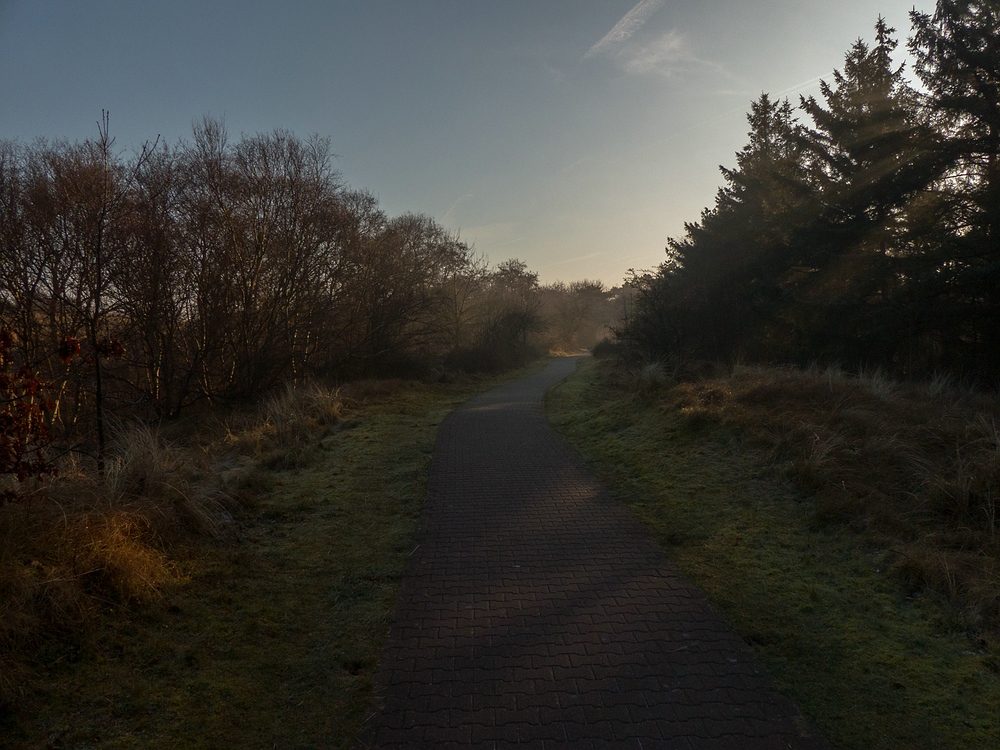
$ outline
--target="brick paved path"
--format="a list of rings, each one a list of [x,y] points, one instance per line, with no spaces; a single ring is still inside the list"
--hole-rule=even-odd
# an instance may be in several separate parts
[[[416,548],[402,585],[395,623],[378,667],[376,709],[359,738],[358,747],[399,748],[686,748],[827,748],[826,743],[811,737],[794,704],[770,692],[766,676],[748,648],[665,559],[630,512],[612,500],[579,458],[545,422],[541,409],[544,391],[574,370],[576,359],[555,359],[543,372],[476,397],[447,418],[439,435]]]

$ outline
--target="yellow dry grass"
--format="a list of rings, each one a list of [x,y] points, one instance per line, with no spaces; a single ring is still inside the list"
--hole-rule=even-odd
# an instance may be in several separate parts
[[[156,599],[165,588],[183,577],[174,559],[177,546],[197,538],[221,539],[235,532],[235,516],[266,484],[259,475],[261,467],[303,465],[313,458],[318,440],[316,429],[330,426],[338,419],[342,403],[337,390],[311,384],[289,389],[246,414],[235,414],[200,431],[189,424],[163,430],[144,424],[117,425],[104,477],[74,458],[62,459],[56,478],[16,485],[22,500],[0,507],[0,710],[8,710],[34,686],[38,666],[52,653],[71,648],[97,611],[108,607]],[[164,438],[167,431],[182,435],[175,442]]]

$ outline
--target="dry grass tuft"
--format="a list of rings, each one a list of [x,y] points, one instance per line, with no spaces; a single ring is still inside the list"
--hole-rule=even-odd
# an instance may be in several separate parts
[[[345,400],[363,402],[382,400],[395,395],[409,386],[407,381],[400,379],[369,379],[348,383],[339,391]]]
[[[256,412],[231,421],[227,428],[227,440],[231,447],[245,455],[252,456],[266,468],[282,470],[300,468],[309,464],[314,460],[321,440],[329,434],[330,427],[340,419],[344,406],[339,390],[326,388],[314,383],[297,387],[287,386],[285,391],[265,401]]]
[[[676,383],[676,373],[668,368],[663,361],[653,361],[636,367],[630,371],[629,375],[633,383],[633,388],[639,393],[648,397],[654,396],[660,392]]]
[[[83,514],[71,523],[67,533],[73,550],[73,566],[74,578],[84,583],[89,590],[123,603],[148,600],[157,597],[162,587],[175,578],[173,568],[164,554],[157,548],[149,519],[138,511],[114,509]]]
[[[117,437],[113,457],[104,479],[107,500],[113,504],[144,496],[159,497],[169,488],[177,475],[184,472],[183,460],[179,453],[161,440],[155,429],[143,424],[137,424],[130,429],[121,429]]]
[[[940,377],[925,385],[896,383],[877,370],[852,377],[834,368],[805,370],[738,366],[728,375],[681,383],[669,392],[665,406],[681,410],[693,428],[706,419],[737,427],[753,440],[768,447],[801,492],[814,499],[814,522],[819,525],[844,524],[873,535],[896,555],[895,570],[906,587],[935,589],[966,609],[974,623],[1000,628],[1000,506],[1000,397],[957,386]]]
[[[47,643],[60,643],[63,649],[83,633],[93,613],[108,605],[150,601],[180,576],[171,551],[185,539],[219,538],[236,532],[234,520],[239,510],[250,505],[270,481],[260,467],[267,458],[309,443],[308,434],[338,419],[341,404],[335,392],[312,387],[276,397],[251,417],[231,420],[240,425],[172,442],[164,439],[162,431],[144,424],[118,425],[104,478],[69,457],[61,462],[58,476],[43,483],[36,481],[20,486],[22,502],[0,506],[0,708],[23,697],[35,675],[32,658]],[[248,456],[246,446],[260,446],[266,441],[268,450],[252,450]]]

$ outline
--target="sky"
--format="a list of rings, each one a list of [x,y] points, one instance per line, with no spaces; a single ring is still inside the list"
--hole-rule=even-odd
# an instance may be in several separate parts
[[[190,136],[193,123],[207,116],[223,119],[231,137],[285,128],[300,136],[327,135],[346,184],[373,192],[390,215],[414,212],[432,216],[495,263],[519,257],[546,283],[588,278],[618,285],[630,269],[652,269],[663,260],[666,242],[711,204],[721,180],[718,165],[730,165],[747,139],[746,111],[762,92],[792,99],[818,93],[819,78],[829,79],[856,38],[870,40],[879,14],[897,29],[899,62],[904,62],[912,0],[743,0],[281,0],[0,0],[0,139],[83,139],[96,136],[101,110],[108,110],[115,143],[126,154],[159,137],[171,144]],[[934,4],[923,0],[916,9],[931,12]]]

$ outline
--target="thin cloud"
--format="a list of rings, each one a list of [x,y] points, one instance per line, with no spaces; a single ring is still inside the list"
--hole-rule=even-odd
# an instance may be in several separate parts
[[[730,77],[723,67],[717,63],[701,58],[694,54],[685,35],[675,28],[651,40],[647,34],[644,40],[632,38],[663,4],[665,0],[641,0],[602,38],[585,53],[584,59],[599,56],[613,56],[616,62],[630,75],[641,75],[656,74],[669,77],[689,68],[707,68]]]
[[[817,76],[784,89],[774,92],[767,92],[772,98],[777,99],[785,98],[791,95],[805,92],[811,89],[818,89],[819,82],[824,79],[824,76]],[[713,92],[716,96],[740,96],[755,99],[765,92],[761,89],[739,88],[729,88],[725,89],[719,89]]]
[[[670,77],[693,68],[710,69],[726,77],[731,78],[722,65],[700,57],[693,52],[685,34],[674,29],[649,42],[627,44],[617,55],[619,61],[627,73],[635,75],[654,74]]]
[[[671,30],[658,39],[648,44],[631,46],[622,51],[621,55],[626,72],[633,74],[658,73],[669,76],[696,60],[690,50],[684,35],[676,30]]]
[[[664,0],[640,0],[629,12],[625,14],[611,30],[585,53],[584,58],[589,58],[606,52],[622,45],[662,6]]]

